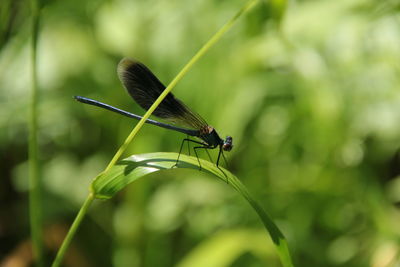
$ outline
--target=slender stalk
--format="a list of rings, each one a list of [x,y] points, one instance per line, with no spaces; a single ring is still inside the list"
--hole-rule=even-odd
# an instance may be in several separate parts
[[[259,0],[250,0],[226,23],[224,24],[220,30],[215,33],[191,59],[171,82],[143,116],[142,118],[128,136],[121,147],[118,150],[108,165],[104,172],[107,172],[116,163],[132,140],[152,113],[168,94],[185,75],[198,60],[227,32],[241,15],[253,7]]]
[[[65,253],[69,246],[76,232],[79,227],[81,222],[86,214],[90,206],[94,199],[94,195],[93,194],[89,194],[89,195],[83,204],[76,217],[63,242],[60,248],[52,265],[52,267],[56,267],[60,266],[61,263]]]
[[[43,266],[43,253],[42,230],[42,216],[41,193],[41,183],[39,175],[38,148],[37,136],[38,126],[38,114],[37,110],[38,100],[37,71],[36,64],[37,66],[37,43],[38,35],[39,15],[38,4],[36,0],[31,0],[32,16],[31,57],[31,70],[32,80],[31,93],[29,117],[29,182],[30,186],[29,203],[30,229],[31,227],[32,244],[34,257],[36,261],[37,266]]]
[[[122,154],[123,154],[127,147],[151,114],[167,95],[185,75],[198,60],[225,34],[233,25],[240,16],[254,6],[259,0],[250,0],[218,31],[215,33],[191,59],[171,82],[163,92],[148,110],[129,135],[113,157],[103,173],[109,171],[115,164]],[[77,216],[66,237],[53,263],[52,267],[57,267],[61,264],[64,254],[68,247],[87,210],[95,197],[92,191],[87,200],[86,200]]]

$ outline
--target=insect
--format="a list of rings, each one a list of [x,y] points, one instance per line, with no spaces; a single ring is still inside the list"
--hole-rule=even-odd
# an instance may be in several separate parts
[[[196,144],[194,150],[201,170],[201,166],[197,151],[199,149],[206,149],[208,154],[208,149],[220,148],[216,164],[218,168],[221,154],[224,158],[223,151],[230,151],[233,147],[233,141],[231,136],[227,136],[224,140],[220,137],[215,129],[211,126],[198,114],[189,109],[183,102],[178,99],[170,92],[152,114],[157,117],[171,122],[172,124],[165,123],[149,119],[145,121],[146,123],[183,133],[189,136],[198,138],[200,141],[187,138],[183,139],[176,164],[178,163],[183,146],[185,142],[191,142]],[[131,59],[125,58],[120,61],[118,68],[118,76],[127,91],[137,104],[138,104],[147,111],[154,102],[164,90],[166,88],[153,73],[143,64]],[[74,96],[76,100],[83,103],[103,108],[137,120],[141,120],[142,116],[137,115],[98,101],[88,98],[80,96]],[[177,126],[174,124],[181,124],[186,126],[187,128]]]

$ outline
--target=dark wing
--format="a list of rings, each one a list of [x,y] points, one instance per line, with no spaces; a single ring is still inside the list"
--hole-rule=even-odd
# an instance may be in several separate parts
[[[146,66],[139,62],[127,58],[123,58],[118,65],[118,75],[120,80],[130,95],[143,109],[148,110],[150,107],[163,91],[164,91],[165,87],[151,71]],[[171,93],[169,93],[152,114],[160,118],[168,120],[174,123],[181,123],[195,129],[200,129],[208,124],[201,117],[201,116],[191,110]]]

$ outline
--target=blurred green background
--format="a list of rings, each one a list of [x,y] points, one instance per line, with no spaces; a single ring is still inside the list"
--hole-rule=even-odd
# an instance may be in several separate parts
[[[284,19],[280,27],[269,18],[279,16],[270,10],[258,6],[242,18],[205,57],[200,60],[174,90],[174,94],[200,114],[223,136],[232,135],[235,147],[227,156],[230,170],[237,175],[270,214],[286,236],[296,266],[399,266],[400,245],[400,5],[397,1],[353,0],[289,1]],[[91,179],[103,170],[136,122],[109,112],[80,104],[71,98],[75,95],[90,97],[138,114],[145,113],[127,95],[115,74],[119,59],[128,56],[143,62],[167,85],[190,58],[244,3],[238,0],[228,1],[96,0],[70,1],[46,1],[42,10],[38,49],[39,87],[39,136],[41,171],[44,187],[44,235],[47,263],[51,261],[87,193]],[[177,266],[181,267],[214,266],[281,266],[268,235],[255,213],[241,197],[223,182],[196,171],[173,170],[152,175],[131,185],[111,201],[96,201],[78,232],[65,259],[65,266]],[[31,262],[28,205],[27,122],[31,81],[29,65],[30,11],[27,1],[2,0],[0,4],[0,167],[0,266],[28,266]],[[183,135],[145,124],[125,155],[161,151],[178,152]]]

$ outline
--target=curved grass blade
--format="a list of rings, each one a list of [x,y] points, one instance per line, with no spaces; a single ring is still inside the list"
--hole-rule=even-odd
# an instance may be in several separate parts
[[[93,182],[91,186],[91,191],[95,198],[104,199],[108,199],[112,197],[118,192],[123,189],[131,183],[146,175],[157,171],[170,170],[175,165],[178,154],[174,153],[158,152],[160,153],[153,153],[133,155],[119,162],[115,165],[107,172],[100,174]],[[282,233],[257,201],[253,199],[247,190],[237,177],[227,170],[216,165],[208,161],[200,159],[203,172],[213,175],[222,180],[230,185],[244,197],[258,214],[263,223],[270,235],[273,242],[276,247],[283,266],[293,266],[286,241]],[[184,155],[180,155],[180,159],[177,168],[199,169],[197,158]]]

